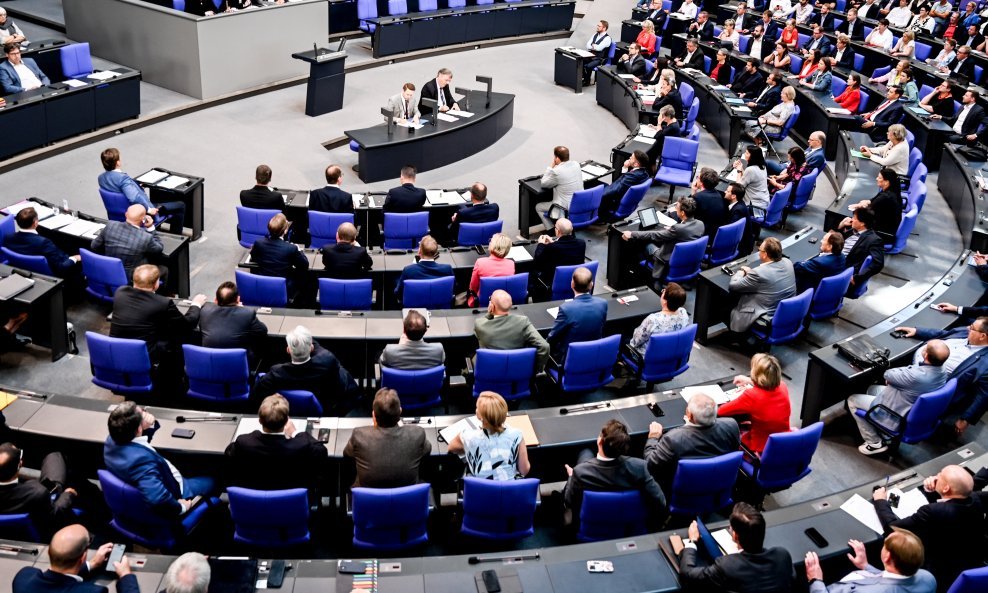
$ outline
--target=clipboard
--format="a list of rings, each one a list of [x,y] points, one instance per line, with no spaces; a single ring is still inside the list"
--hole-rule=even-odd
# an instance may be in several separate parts
[[[527,447],[538,446],[540,443],[528,414],[521,414],[508,416],[505,420],[505,424],[522,432],[524,443]]]

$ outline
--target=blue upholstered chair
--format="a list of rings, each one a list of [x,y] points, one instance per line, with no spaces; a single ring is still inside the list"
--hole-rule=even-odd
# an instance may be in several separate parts
[[[418,484],[399,488],[352,488],[353,508],[352,512],[354,525],[353,546],[358,549],[378,553],[387,553],[400,551],[425,544],[428,540],[427,525],[429,510],[429,484]]]
[[[509,481],[495,481],[468,476],[463,479],[463,515],[461,533],[479,539],[497,541],[516,541],[534,534],[534,515],[537,503],[539,480],[531,478]]]
[[[813,288],[808,288],[800,294],[783,300],[779,304],[772,318],[771,326],[768,332],[764,332],[756,326],[752,327],[751,331],[759,339],[770,345],[782,344],[795,340],[806,327],[805,320],[808,315],[814,292]]]
[[[53,276],[52,272],[46,258],[40,255],[25,255],[4,247],[0,247],[0,253],[2,253],[4,258],[11,266],[32,272],[49,276]]]
[[[131,205],[123,193],[115,192],[99,188],[99,194],[106,210],[108,220],[124,222],[126,210]]]
[[[779,132],[766,133],[766,136],[773,141],[781,141],[787,138],[793,126],[798,119],[800,114],[800,107],[796,105],[792,114],[787,120]]]
[[[274,216],[281,213],[279,210],[271,209],[256,209],[237,206],[236,208],[238,221],[237,228],[238,239],[242,247],[250,249],[255,241],[268,235],[268,223]]]
[[[323,417],[323,407],[319,401],[312,392],[303,390],[280,390],[279,393],[288,401],[291,414],[297,417]]]
[[[739,255],[739,245],[744,233],[746,223],[746,219],[741,219],[732,223],[719,227],[716,232],[710,250],[705,257],[705,262],[712,266],[718,266],[733,260]]]
[[[442,389],[445,378],[445,368],[442,364],[435,367],[418,370],[401,370],[381,366],[381,387],[395,389],[400,395],[403,410],[413,410],[426,408],[442,404]]]
[[[790,198],[793,187],[793,183],[790,182],[771,196],[768,209],[762,212],[759,208],[754,208],[752,219],[762,227],[767,228],[774,227],[782,223],[785,210]]]
[[[902,216],[895,238],[894,243],[890,245],[885,245],[886,252],[890,254],[897,254],[902,252],[907,244],[909,236],[915,227],[918,218],[919,208],[914,205]]]
[[[490,298],[494,291],[499,289],[507,291],[511,295],[513,304],[517,305],[526,303],[528,298],[528,289],[529,275],[527,272],[509,276],[491,277],[484,277],[480,278],[480,286],[478,296],[478,307],[485,308],[488,306]]]
[[[329,213],[311,210],[308,213],[309,227],[309,231],[311,239],[310,246],[314,249],[318,249],[326,245],[332,245],[336,243],[336,233],[339,226],[344,223],[354,223],[354,213]]]
[[[429,233],[429,212],[403,213],[397,213],[385,212],[383,228],[384,244],[385,249],[415,249],[422,237]]]
[[[318,278],[318,285],[320,309],[325,310],[348,311],[370,311],[373,301],[372,279],[362,279],[344,280],[325,278]]]
[[[749,455],[744,457],[741,463],[741,471],[747,476],[764,492],[774,492],[788,488],[811,472],[810,464],[821,437],[823,428],[823,422],[817,422],[806,427],[788,432],[775,433],[769,436],[765,447],[760,457]]]
[[[246,401],[250,393],[250,374],[246,349],[240,348],[209,348],[185,344],[183,348],[185,369],[189,384],[187,395],[192,398],[205,401],[222,403],[229,402]]]
[[[669,500],[669,509],[672,514],[693,516],[706,514],[724,508],[733,503],[732,493],[742,458],[741,451],[736,451],[710,458],[698,459],[680,459],[674,476],[672,490]]]
[[[580,264],[565,266],[558,266],[555,271],[551,288],[551,300],[562,300],[572,298],[573,294],[571,283],[573,274],[578,267],[586,267],[592,274],[595,279],[599,265],[599,261],[591,261]]]
[[[476,359],[474,365],[474,373],[473,396],[478,397],[483,391],[494,391],[508,401],[530,396],[535,372],[536,348],[528,348],[505,350],[481,349],[476,350]]]
[[[601,213],[605,219],[612,220],[620,220],[629,216],[637,210],[639,205],[645,196],[652,183],[652,179],[646,179],[646,181],[628,188],[613,212]]]
[[[307,543],[310,539],[308,523],[309,515],[308,491],[304,488],[264,491],[231,486],[227,488],[230,512],[235,527],[234,541],[248,545],[266,548],[282,548]]]
[[[455,279],[453,276],[439,278],[419,280],[406,280],[404,284],[402,301],[405,308],[449,309],[452,305]]]
[[[655,383],[661,383],[672,379],[689,369],[689,361],[697,329],[696,323],[677,331],[650,335],[644,357],[640,358],[637,353],[626,349],[621,355],[623,360],[633,371],[639,381],[647,381],[646,391],[651,391]]]
[[[67,78],[75,79],[84,77],[93,73],[93,66],[90,53],[90,45],[87,41],[82,43],[75,43],[66,45],[60,48],[60,59],[62,67],[63,75]]]
[[[982,567],[980,568],[975,568],[964,571],[960,574],[950,587],[947,593],[981,593],[988,590],[988,567]]]
[[[115,338],[92,332],[85,332],[94,384],[109,390],[118,395],[131,396],[151,393],[153,387],[151,373],[152,367],[146,344],[143,340]]]
[[[706,235],[693,240],[677,243],[674,247],[665,276],[665,282],[671,282],[684,283],[689,282],[699,276],[702,264],[709,239]]]
[[[636,489],[632,491],[610,492],[584,491],[580,512],[580,524],[577,539],[583,542],[598,541],[640,535],[647,532],[646,521],[648,513],[641,495]]]
[[[572,198],[568,214],[568,218],[573,225],[573,229],[580,229],[594,224],[598,218],[598,212],[606,185],[601,184],[588,189],[575,192]]]
[[[16,514],[0,514],[0,538],[10,540],[25,541],[41,543],[42,539],[30,515],[26,513],[18,513]]]
[[[934,434],[954,396],[957,386],[957,378],[952,378],[943,386],[937,390],[920,395],[904,417],[882,404],[871,407],[867,410],[855,409],[856,415],[864,418],[881,433],[884,440],[889,441],[889,450],[894,450],[901,443],[914,444],[925,440]]]
[[[103,303],[112,304],[115,291],[119,286],[125,286],[129,284],[123,264],[120,259],[97,254],[85,249],[80,249],[82,270],[87,282],[86,292],[96,299]]]
[[[243,304],[248,306],[269,307],[286,307],[288,302],[287,289],[287,282],[286,278],[264,276],[237,270],[235,274],[235,281]]]
[[[573,393],[590,392],[600,388],[613,381],[613,367],[616,362],[621,339],[618,333],[596,340],[581,342],[574,342],[569,345],[562,369],[546,367],[549,378],[558,385],[564,393]]]
[[[493,235],[502,231],[503,221],[498,220],[496,221],[481,223],[470,223],[466,222],[460,223],[458,232],[457,243],[464,246],[487,245],[490,241]]]
[[[844,296],[849,288],[853,272],[853,268],[847,268],[841,273],[822,279],[814,292],[809,313],[809,317],[813,320],[820,320],[835,316],[842,308]]]
[[[670,186],[669,200],[672,201],[676,187],[690,187],[697,167],[699,142],[695,142],[685,138],[668,137],[664,142],[659,164],[653,180],[658,183],[664,183]]]

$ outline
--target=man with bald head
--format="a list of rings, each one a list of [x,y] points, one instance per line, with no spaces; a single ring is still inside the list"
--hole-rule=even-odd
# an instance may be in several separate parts
[[[132,204],[126,211],[124,222],[116,221],[109,221],[101,233],[94,238],[90,248],[95,252],[120,259],[123,263],[126,275],[129,280],[137,267],[149,263],[149,258],[161,254],[163,250],[163,245],[154,226],[152,217],[148,215],[144,206],[140,204]],[[162,278],[162,285],[167,284],[167,268],[161,267],[159,273]]]
[[[922,542],[926,552],[923,567],[936,576],[939,591],[946,591],[962,571],[983,565],[986,530],[985,510],[980,500],[972,497],[974,486],[973,476],[963,467],[956,465],[947,465],[935,476],[927,478],[923,484],[923,493],[930,502],[917,510],[913,515],[900,519],[896,517],[888,501],[885,488],[880,488],[873,493],[873,503],[886,535],[895,530],[907,530],[915,534]]]
[[[534,271],[532,278],[530,291],[537,293],[546,300],[550,297],[549,290],[552,284],[556,268],[560,266],[576,265],[585,263],[586,241],[575,236],[572,222],[566,218],[561,218],[555,221],[553,236],[545,235],[539,235],[533,258]]]
[[[858,394],[850,396],[847,401],[848,407],[865,442],[859,447],[859,451],[866,455],[875,455],[885,452],[888,448],[881,431],[871,423],[876,422],[893,430],[897,428],[897,419],[886,413],[885,408],[904,418],[920,395],[934,391],[944,385],[949,378],[943,366],[950,356],[950,350],[943,340],[930,340],[919,352],[920,362],[908,366],[893,368],[886,371],[884,375],[885,384],[872,386],[866,394]],[[856,409],[868,410],[880,405],[885,407],[874,410],[871,414],[871,421],[854,413]]]
[[[64,528],[54,534],[48,549],[50,568],[43,572],[38,568],[27,566],[21,569],[14,578],[12,585],[12,593],[108,593],[108,588],[85,580],[99,574],[106,564],[114,544],[110,543],[103,544],[87,562],[87,558],[90,535],[86,528],[78,523]],[[118,576],[116,587],[117,593],[140,593],[137,577],[131,573],[128,558],[125,556],[111,568]]]
[[[321,188],[311,190],[309,194],[309,210],[331,213],[354,213],[352,195],[341,189],[343,174],[341,167],[332,163],[325,170],[326,185]]]
[[[540,335],[527,316],[510,314],[512,303],[511,295],[503,290],[496,290],[491,296],[487,315],[476,320],[475,325],[475,332],[480,348],[499,350],[507,350],[532,347],[536,348],[536,372],[540,371],[544,366],[550,350],[548,342]]]
[[[579,267],[574,271],[571,282],[574,298],[563,303],[559,308],[554,325],[548,336],[553,361],[562,366],[570,343],[594,340],[601,338],[607,315],[607,303],[604,299],[592,296],[594,281],[593,273],[587,267]]]
[[[321,250],[323,263],[326,270],[326,276],[337,279],[357,279],[366,278],[373,265],[373,261],[366,248],[360,246],[357,240],[357,229],[353,224],[345,222],[339,225],[336,234],[336,243],[324,245]]]

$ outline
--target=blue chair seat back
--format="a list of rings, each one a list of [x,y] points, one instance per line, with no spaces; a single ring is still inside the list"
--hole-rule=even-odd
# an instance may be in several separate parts
[[[502,231],[503,221],[498,220],[496,221],[481,223],[460,223],[459,228],[457,242],[460,245],[470,246],[479,245],[487,245],[490,241],[493,235]]]
[[[309,541],[310,537],[308,525],[309,515],[308,491],[304,488],[264,491],[231,486],[227,488],[230,513],[235,526],[234,541],[250,545],[267,547],[283,547],[303,544]]]
[[[112,515],[111,526],[126,538],[147,547],[169,549],[175,547],[179,537],[185,532],[188,527],[201,517],[207,505],[203,504],[184,516],[181,522],[167,519],[150,507],[139,490],[121,480],[107,470],[98,470],[98,476],[105,501]]]
[[[622,197],[614,213],[610,217],[616,220],[619,220],[629,216],[638,209],[639,204],[645,196],[652,183],[652,179],[647,179],[646,181],[628,188]]]
[[[256,240],[266,237],[268,234],[267,226],[269,221],[276,215],[282,213],[278,210],[272,209],[256,209],[237,206],[236,208],[238,221],[237,228],[239,241],[242,246],[249,249]]]
[[[709,239],[706,235],[696,239],[676,244],[671,255],[666,276],[666,282],[687,282],[693,280],[699,275]]]
[[[608,492],[584,491],[580,512],[580,525],[577,539],[584,542],[597,541],[645,534],[648,513],[640,492],[635,491]]]
[[[93,332],[86,332],[87,345],[93,376],[93,383],[117,394],[126,395],[144,394],[152,391],[151,364],[146,344],[143,340],[114,338]]]
[[[778,344],[788,342],[797,338],[806,327],[805,319],[808,315],[814,292],[814,288],[807,288],[803,293],[783,300],[779,304],[773,316],[770,330],[767,335],[753,328],[752,332],[764,339],[770,344]]]
[[[250,375],[246,350],[241,348],[222,349],[218,348],[208,348],[185,344],[183,348],[186,374],[189,382],[188,396],[193,398],[208,401],[219,402],[242,401],[247,400],[250,392]]]
[[[902,216],[895,238],[894,244],[885,246],[887,252],[891,254],[901,253],[907,245],[909,236],[915,227],[918,217],[919,210],[918,206],[914,205]]]
[[[322,405],[312,392],[303,390],[280,390],[279,393],[288,401],[291,413],[294,417],[321,417],[325,414]]]
[[[445,376],[445,367],[441,365],[432,368],[417,370],[399,370],[386,367],[382,367],[382,387],[394,389],[400,394],[403,409],[411,410],[434,406],[442,402],[441,393]]]
[[[600,388],[613,381],[613,368],[616,361],[621,338],[619,333],[596,340],[584,342],[574,342],[569,345],[563,368],[561,385],[564,392],[589,392]]]
[[[16,514],[4,514],[0,515],[0,536],[4,539],[11,540],[35,542],[42,542],[41,537],[30,515],[26,513],[18,513]]]
[[[850,285],[853,269],[848,267],[841,273],[822,279],[814,292],[809,315],[811,319],[818,320],[833,317],[842,309],[843,299]]]
[[[314,249],[318,249],[326,245],[332,245],[336,243],[336,233],[339,226],[344,223],[354,223],[354,213],[329,213],[311,210],[308,212],[309,222],[309,231],[311,239],[310,246]]]
[[[371,309],[373,300],[372,279],[343,280],[326,278],[318,278],[320,309],[325,310],[348,311],[366,311]]]
[[[906,417],[906,426],[901,439],[903,443],[914,444],[925,440],[934,434],[954,397],[958,381],[954,378],[947,381],[945,385],[939,389],[920,396],[913,405]]]
[[[650,383],[655,383],[667,381],[688,370],[690,357],[697,329],[697,324],[692,324],[678,331],[651,335],[646,348],[641,376],[644,380]]]
[[[98,191],[103,202],[109,220],[124,222],[126,210],[130,205],[129,201],[123,193],[115,192],[100,188]]]
[[[129,284],[123,264],[120,259],[97,254],[85,249],[80,249],[82,270],[87,282],[86,292],[102,302],[112,304],[115,291],[119,287]]]
[[[286,307],[288,302],[287,289],[287,282],[285,278],[264,276],[237,270],[235,274],[235,281],[243,304],[248,306],[267,307]]]
[[[51,276],[53,275],[47,260],[44,256],[38,255],[25,255],[9,249],[6,247],[0,247],[3,257],[11,266],[36,273]]]
[[[761,456],[760,463],[756,476],[756,481],[761,488],[767,491],[777,491],[788,487],[800,480],[811,472],[810,465],[822,435],[823,423],[817,422],[811,425],[798,430],[776,433],[769,436]]]
[[[869,277],[862,282],[850,286],[849,291],[846,296],[850,298],[858,298],[862,295],[867,292],[867,290],[870,279]],[[870,266],[873,260],[872,256],[868,255],[857,270],[867,269]]]
[[[796,186],[795,196],[792,202],[788,207],[789,212],[798,212],[804,209],[811,199],[815,189],[820,169],[813,169],[812,171],[801,178],[798,182]]]
[[[450,309],[452,304],[455,278],[451,276],[442,278],[418,280],[406,280],[403,284],[403,305],[407,308]]]
[[[684,515],[700,515],[724,508],[733,503],[732,490],[735,483],[742,458],[740,450],[715,457],[703,459],[680,459],[673,480],[672,493],[669,500],[669,508],[672,513]]]
[[[744,233],[746,222],[745,218],[718,228],[714,237],[709,254],[707,254],[706,259],[711,266],[717,266],[733,260],[739,255],[739,245]]]
[[[423,544],[428,541],[427,524],[429,509],[429,484],[419,484],[411,486],[390,489],[352,488],[354,530],[353,545],[359,549],[381,552],[397,551]]]
[[[534,516],[537,500],[539,480],[531,478],[509,481],[495,481],[466,476],[463,485],[463,517],[461,530],[463,534],[487,540],[504,541],[517,540],[534,534]]]
[[[66,45],[60,48],[60,58],[63,74],[67,78],[79,78],[93,73],[93,66],[90,51],[90,44],[86,42]]]
[[[484,277],[480,278],[480,287],[478,297],[478,306],[485,309],[489,303],[490,297],[494,291],[499,289],[507,291],[511,295],[513,304],[517,305],[526,303],[528,296],[528,285],[529,275],[527,272],[509,276],[493,277]]]
[[[956,579],[950,587],[947,593],[979,593],[988,590],[988,567],[983,567],[963,571]]]
[[[587,190],[582,190],[575,192],[572,198],[569,211],[569,219],[573,225],[574,229],[584,228],[596,222],[598,218],[598,212],[603,194],[606,186],[602,184]]]
[[[555,271],[551,289],[551,300],[562,300],[572,298],[573,294],[571,284],[573,274],[577,268],[582,267],[589,269],[595,279],[600,262],[596,261],[584,262],[586,263],[567,266],[558,266]]]
[[[777,225],[782,222],[783,215],[791,195],[793,185],[790,181],[786,186],[779,190],[771,197],[768,208],[765,212],[763,216],[753,216],[754,220],[764,227],[772,227]]]
[[[429,232],[429,212],[403,213],[397,213],[385,212],[383,228],[385,249],[413,249],[417,247],[420,239]]]
[[[494,391],[509,401],[531,395],[531,387],[535,372],[536,348],[527,348],[508,350],[481,349],[476,352],[473,393],[474,397],[485,391]]]

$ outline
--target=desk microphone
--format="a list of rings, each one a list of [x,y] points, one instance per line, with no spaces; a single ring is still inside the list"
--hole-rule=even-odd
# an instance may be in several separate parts
[[[237,421],[237,416],[177,416],[175,420],[177,423],[194,422],[216,422]]]
[[[601,403],[589,404],[567,408],[563,408],[560,410],[560,414],[564,415],[575,412],[579,412],[598,409],[606,408],[611,406],[610,402],[599,402]]]
[[[932,299],[934,297],[934,293],[932,292],[920,301],[918,302],[914,305],[914,309],[918,309],[921,305]]]

